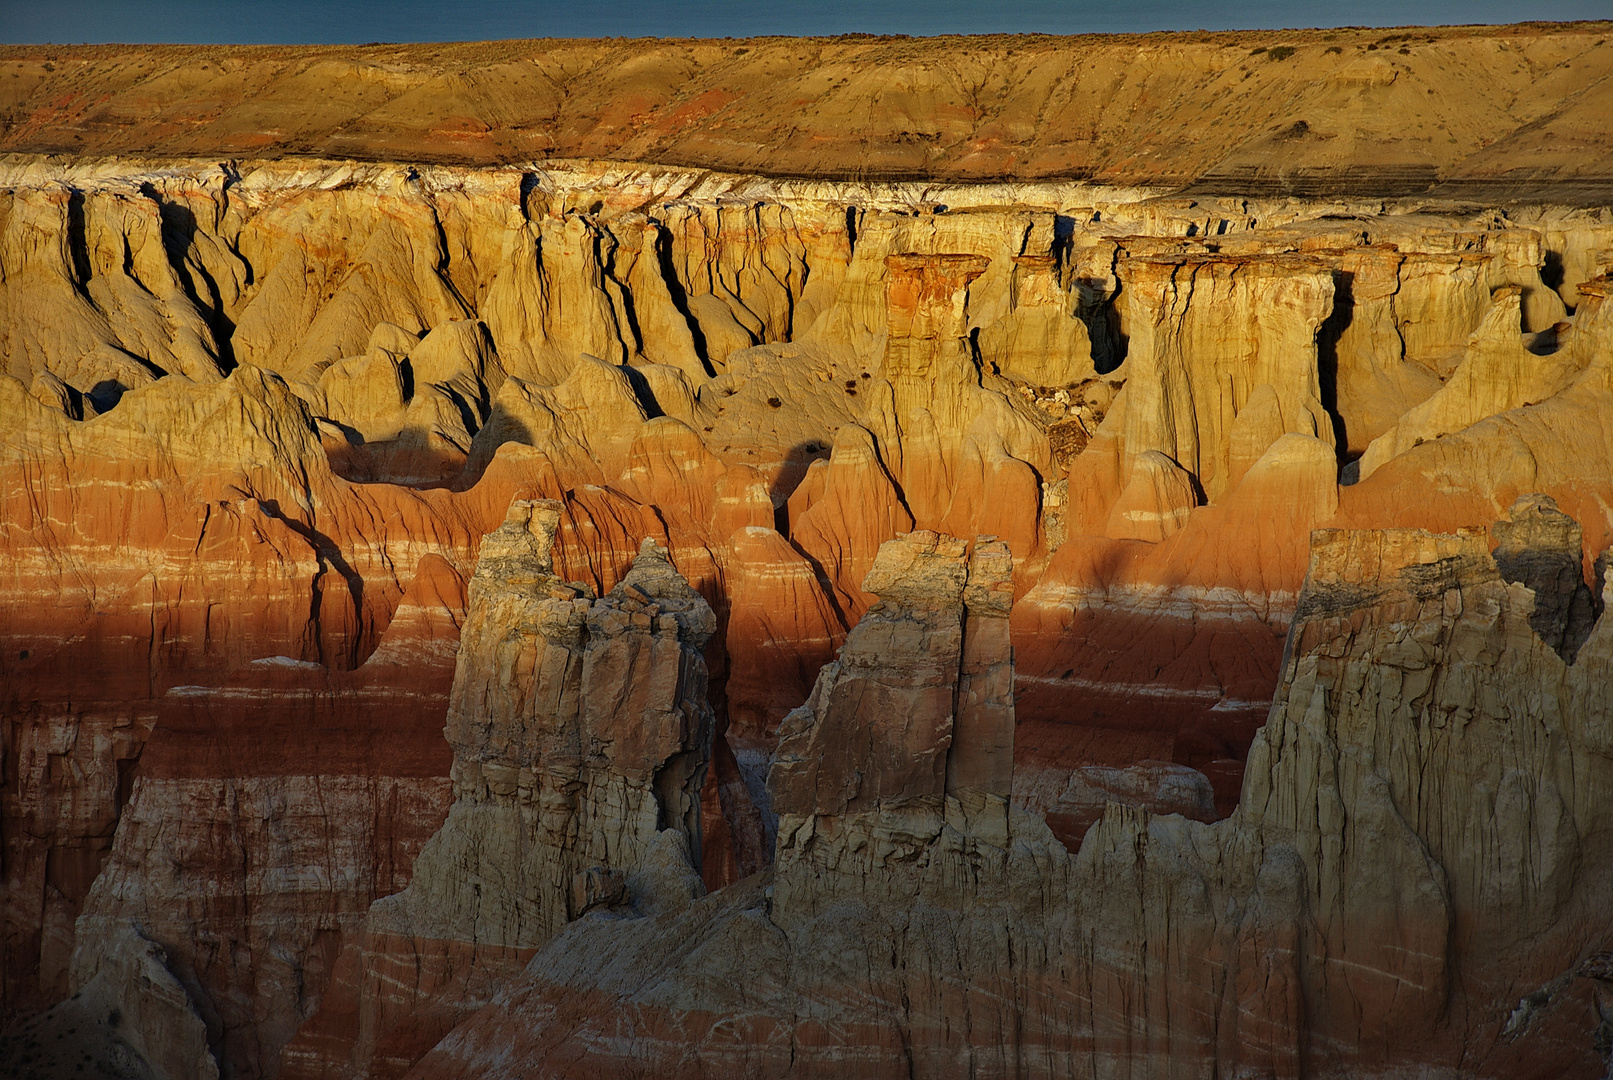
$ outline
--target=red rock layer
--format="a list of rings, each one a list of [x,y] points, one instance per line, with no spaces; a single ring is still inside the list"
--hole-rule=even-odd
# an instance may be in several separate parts
[[[1363,204],[1124,199],[1067,186],[956,190],[948,211],[915,187],[870,189],[574,166],[534,174],[318,164],[99,173],[40,164],[8,172],[0,230],[4,416],[15,424],[0,450],[0,706],[3,710],[4,1011],[32,1012],[92,983],[94,1001],[117,999],[129,971],[149,970],[168,995],[152,1036],[200,1027],[235,1075],[290,1071],[333,1076],[360,1056],[398,1074],[520,969],[539,941],[356,925],[366,903],[403,886],[409,854],[437,826],[445,774],[436,722],[460,624],[458,591],[512,500],[554,500],[553,585],[577,598],[616,591],[646,536],[655,540],[715,617],[704,656],[715,717],[704,780],[686,799],[679,887],[721,889],[765,869],[780,844],[764,781],[784,722],[888,583],[869,578],[882,545],[911,528],[971,537],[991,558],[990,619],[961,618],[922,692],[849,679],[834,712],[847,726],[801,757],[830,765],[823,811],[939,793],[941,818],[878,833],[869,850],[918,852],[947,829],[967,836],[968,865],[937,861],[936,872],[975,879],[1007,827],[985,795],[1053,824],[1047,859],[1105,833],[1100,801],[1208,818],[1232,812],[1276,683],[1317,526],[1482,525],[1537,492],[1579,520],[1584,582],[1609,539],[1605,277],[1546,286],[1547,255],[1592,270],[1611,233],[1595,214],[1521,207],[1486,221]],[[1127,1013],[1111,992],[1142,969],[1119,960],[1085,995],[1102,1031],[1081,1045],[1122,1054]],[[1278,1063],[1297,1055],[1280,963],[1248,1021]],[[864,1032],[877,1063],[901,1030],[849,1011],[812,1018],[827,1063],[840,1030]],[[566,917],[610,905],[618,885],[603,861],[566,879]],[[885,617],[892,648],[852,652],[915,675],[949,632],[937,622],[910,651]],[[230,884],[211,891],[165,870],[175,862]],[[824,859],[861,836],[829,821]],[[911,721],[898,738],[886,731],[882,694]],[[896,1011],[903,989],[875,979],[869,993]],[[621,694],[650,694],[633,667]],[[945,1022],[923,1038],[955,1047]]]

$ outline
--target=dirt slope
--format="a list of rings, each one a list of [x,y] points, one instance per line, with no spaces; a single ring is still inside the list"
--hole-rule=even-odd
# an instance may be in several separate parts
[[[1112,184],[1182,186],[1222,192],[1397,195],[1445,182],[1458,191],[1601,202],[1613,188],[1613,22],[1393,30],[1290,31],[1065,37],[1037,36],[709,40],[560,40],[348,47],[18,46],[0,49],[0,150],[95,155],[317,156],[478,164],[584,157],[677,164],[741,172],[820,177],[979,179],[1087,178]]]

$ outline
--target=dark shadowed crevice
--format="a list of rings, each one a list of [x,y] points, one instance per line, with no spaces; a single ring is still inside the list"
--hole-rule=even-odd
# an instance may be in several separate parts
[[[86,301],[90,300],[87,285],[93,274],[92,265],[88,255],[83,193],[74,191],[69,197],[67,207],[67,244],[74,275],[73,286]]]
[[[149,193],[159,208],[165,252],[187,296],[203,315],[213,335],[220,370],[227,374],[237,366],[233,350],[234,322],[225,314],[221,290],[212,276],[200,262],[186,257],[197,231],[195,217],[190,209],[180,204],[162,201],[154,190]]]
[[[1551,497],[1535,493],[1518,498],[1505,519],[1492,524],[1493,557],[1504,580],[1530,588],[1535,594],[1535,609],[1529,620],[1532,630],[1571,665],[1593,630],[1601,614],[1600,589],[1606,570],[1606,553],[1595,564],[1595,590],[1583,579],[1582,529],[1572,517],[1561,512]]]
[[[628,365],[624,365],[618,368],[623,374],[632,390],[639,405],[644,410],[646,419],[653,419],[666,415],[665,411],[659,404],[647,379],[643,373]]]
[[[365,644],[363,596],[364,582],[361,574],[353,568],[333,538],[283,512],[277,500],[258,500],[258,505],[267,516],[279,521],[308,544],[318,560],[320,568],[314,579],[310,604],[310,622],[315,631],[320,662],[332,667],[339,665],[325,654],[324,634],[320,631],[324,588],[321,581],[328,571],[334,571],[346,584],[352,608],[354,631],[345,656],[340,658],[340,667],[349,670],[358,667],[369,650]]]
[[[1333,273],[1334,291],[1332,310],[1319,328],[1316,339],[1317,353],[1317,369],[1320,401],[1330,418],[1335,438],[1335,448],[1342,461],[1349,447],[1346,424],[1338,405],[1338,342],[1353,320],[1353,273],[1336,269]]]
[[[1087,324],[1095,372],[1101,376],[1110,374],[1122,366],[1127,356],[1130,337],[1124,333],[1121,313],[1119,307],[1124,288],[1123,283],[1114,294],[1087,313],[1084,320]]]
[[[1540,274],[1543,284],[1554,290],[1559,290],[1565,279],[1565,268],[1561,252],[1547,250],[1544,254]]]
[[[696,354],[706,370],[708,377],[715,377],[716,369],[710,359],[707,341],[698,321],[690,311],[687,292],[675,271],[672,258],[670,231],[657,225],[654,246],[658,266],[673,304],[689,328]]]

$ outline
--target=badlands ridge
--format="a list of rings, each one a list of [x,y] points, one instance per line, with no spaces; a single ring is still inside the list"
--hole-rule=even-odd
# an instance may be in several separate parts
[[[0,58],[0,1076],[160,1078],[559,1077],[1604,1077],[1613,1058],[1613,620],[1603,619],[1613,527],[1613,24],[1576,26],[1000,39],[516,43],[316,49],[6,47]]]

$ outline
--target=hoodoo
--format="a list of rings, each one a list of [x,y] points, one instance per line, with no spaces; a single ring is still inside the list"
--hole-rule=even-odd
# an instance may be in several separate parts
[[[0,47],[0,1080],[369,1080],[679,1078],[1605,1077],[1613,1066],[1613,356],[1612,23],[1127,37],[590,41],[363,47]]]

